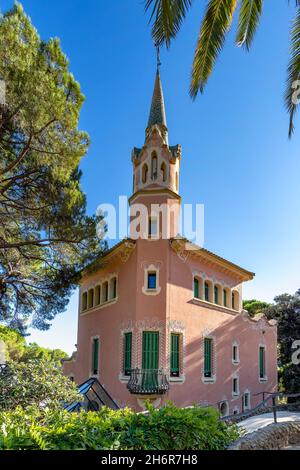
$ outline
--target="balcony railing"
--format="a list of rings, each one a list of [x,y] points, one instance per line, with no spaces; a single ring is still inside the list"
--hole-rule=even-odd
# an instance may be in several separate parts
[[[169,388],[169,385],[166,374],[162,370],[144,369],[131,369],[131,375],[127,385],[128,390],[133,394],[163,394],[167,392]]]

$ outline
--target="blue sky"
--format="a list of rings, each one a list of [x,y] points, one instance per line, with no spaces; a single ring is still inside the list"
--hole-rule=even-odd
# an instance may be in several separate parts
[[[251,52],[246,53],[234,46],[234,31],[230,34],[204,95],[192,102],[188,95],[190,69],[196,40],[205,2],[201,0],[195,0],[194,5],[178,37],[169,51],[162,51],[162,78],[165,97],[170,144],[182,144],[183,153],[180,178],[180,192],[185,203],[205,203],[205,247],[256,273],[255,280],[245,285],[244,298],[254,297],[271,301],[275,295],[285,292],[294,293],[300,286],[300,251],[299,246],[300,214],[300,114],[296,122],[296,134],[290,142],[287,137],[288,120],[283,101],[289,45],[289,29],[295,2],[277,1],[265,1],[264,15]],[[23,5],[43,39],[59,36],[64,51],[70,59],[70,69],[80,83],[86,99],[81,116],[81,128],[87,130],[91,137],[91,147],[81,166],[83,171],[82,186],[87,195],[89,212],[93,213],[101,202],[117,203],[119,195],[131,195],[132,173],[130,154],[132,146],[142,146],[155,76],[155,54],[141,0],[59,0],[43,1],[23,0]],[[72,296],[67,311],[56,318],[49,332],[33,331],[29,339],[45,346],[62,348],[71,353],[76,342],[77,318],[77,293]],[[14,3],[10,0],[1,0],[1,10],[5,11]]]

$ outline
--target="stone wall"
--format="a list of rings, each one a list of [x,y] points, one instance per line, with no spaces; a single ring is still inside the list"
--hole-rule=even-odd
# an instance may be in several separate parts
[[[251,433],[241,438],[231,445],[227,450],[278,450],[291,445],[300,445],[300,422],[295,422],[273,423],[257,431]]]

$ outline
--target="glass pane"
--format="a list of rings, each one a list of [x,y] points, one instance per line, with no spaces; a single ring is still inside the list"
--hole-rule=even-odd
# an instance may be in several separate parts
[[[156,289],[156,273],[148,273],[148,289]]]

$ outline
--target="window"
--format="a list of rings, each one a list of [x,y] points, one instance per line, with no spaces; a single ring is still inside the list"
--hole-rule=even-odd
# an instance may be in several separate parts
[[[151,216],[150,218],[149,216],[148,227],[148,234],[150,238],[152,237],[156,237],[158,234],[158,220],[156,216]]]
[[[101,288],[100,286],[96,286],[95,291],[95,305],[99,305],[101,301]]]
[[[152,180],[156,180],[157,178],[157,156],[155,154],[152,156],[151,163],[151,176]]]
[[[94,338],[93,340],[92,347],[92,374],[94,375],[98,375],[99,369],[99,340],[98,338]]]
[[[158,370],[159,350],[159,332],[151,332],[147,331],[143,332],[142,351],[143,349],[142,358],[142,370]],[[155,374],[148,374],[145,376],[145,380],[155,380],[156,376]]]
[[[237,310],[239,309],[239,293],[237,291],[233,291],[232,294],[232,309]]]
[[[124,334],[124,363],[123,368],[125,377],[126,376],[130,376],[132,367],[132,334],[133,333],[129,332]]]
[[[259,375],[260,379],[264,379],[266,377],[265,362],[265,348],[264,346],[260,346],[259,349]]]
[[[239,381],[238,377],[234,377],[232,381],[232,394],[234,395],[238,395],[239,393]]]
[[[166,166],[164,162],[161,165],[161,178],[164,183],[166,180]]]
[[[205,292],[205,301],[209,302],[210,292],[210,287],[208,282],[205,282],[204,288]]]
[[[199,280],[196,278],[194,278],[194,297],[196,298],[200,298],[199,293]]]
[[[219,408],[220,413],[221,417],[224,417],[228,415],[229,413],[229,406],[227,401],[223,401],[225,402],[221,402]]]
[[[246,411],[250,409],[251,408],[250,401],[250,392],[245,392],[243,396],[243,410]]]
[[[170,373],[171,377],[179,377],[180,367],[180,334],[171,333],[171,341],[170,362]]]
[[[226,308],[227,306],[227,291],[225,288],[223,291],[223,304]]]
[[[232,362],[235,364],[239,363],[239,351],[238,346],[237,344],[233,344],[232,349]]]
[[[219,303],[219,290],[218,286],[214,286],[214,303],[217,304]]]
[[[148,272],[148,279],[147,288],[155,290],[156,288],[156,272]]]
[[[87,308],[87,292],[84,292],[82,295],[82,311],[85,311]]]
[[[142,182],[145,184],[147,182],[148,174],[148,168],[147,164],[144,164],[142,170]]]
[[[210,338],[205,338],[204,341],[204,377],[208,377],[206,378],[212,377],[212,341],[214,341]]]
[[[117,296],[117,279],[118,278],[114,277],[110,280],[110,299],[115,299]]]
[[[104,282],[102,288],[103,302],[107,302],[108,300],[108,282],[106,282],[108,281]]]
[[[92,289],[91,288],[88,292],[88,309],[93,308],[94,304],[94,290]]]

